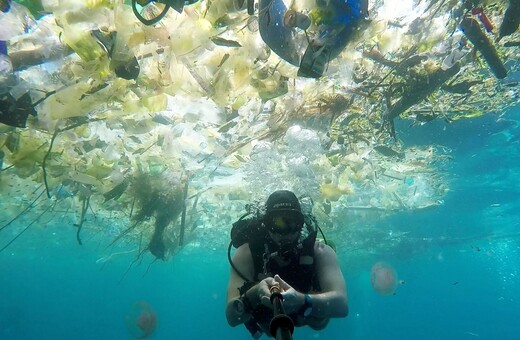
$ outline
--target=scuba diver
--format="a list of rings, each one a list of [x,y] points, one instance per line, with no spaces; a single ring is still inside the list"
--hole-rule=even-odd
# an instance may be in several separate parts
[[[273,309],[273,288],[279,289],[286,317],[290,318],[291,334],[294,327],[308,326],[317,331],[325,328],[330,318],[346,317],[348,313],[347,294],[346,284],[334,250],[328,245],[316,240],[318,228],[315,218],[310,214],[302,213],[300,202],[292,191],[280,190],[272,193],[268,198],[265,205],[265,213],[258,213],[255,217],[245,218],[247,214],[232,225],[230,250],[232,245],[237,248],[232,259],[228,251],[228,257],[232,266],[227,291],[226,318],[232,327],[243,323],[256,340],[264,333],[274,337],[273,322],[276,318]]]

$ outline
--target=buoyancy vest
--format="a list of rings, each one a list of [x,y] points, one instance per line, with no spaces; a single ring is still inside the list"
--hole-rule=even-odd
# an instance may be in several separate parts
[[[290,254],[286,255],[287,264],[281,265],[276,261],[275,257],[281,255],[277,253],[276,245],[268,239],[263,242],[250,242],[249,245],[253,259],[255,269],[254,272],[256,283],[266,277],[273,277],[276,273],[285,281],[295,289],[302,293],[307,293],[320,290],[319,282],[316,273],[316,269],[314,257],[314,247],[315,237],[309,237],[302,242],[301,247]],[[274,315],[272,310],[265,306],[261,305],[252,312],[253,318],[249,320],[249,325],[245,325],[249,329],[266,329]],[[295,325],[298,325],[297,314],[288,315],[293,321]],[[307,239],[309,244],[305,245]],[[311,239],[313,244],[310,244]]]
[[[231,232],[231,242],[228,250],[228,257],[232,266],[245,281],[251,281],[251,279],[243,276],[233,265],[229,252],[232,245],[236,248],[248,242],[254,265],[254,277],[251,283],[260,281],[266,277],[273,276],[277,274],[299,291],[306,292],[319,289],[315,273],[314,248],[318,229],[316,225],[312,225],[315,220],[312,216],[306,216],[305,221],[307,235],[292,249],[285,250],[284,254],[270,238],[261,217],[253,218],[245,218],[243,217],[233,224]],[[289,263],[280,266],[274,257],[282,256],[287,258]]]
[[[262,240],[250,241],[249,246],[252,255],[254,266],[254,281],[257,282],[267,277],[273,277],[277,274],[294,288],[300,292],[306,293],[315,290],[319,289],[315,271],[314,248],[315,237],[311,235],[294,247],[297,249],[292,249],[283,254],[268,236]],[[276,260],[276,257],[284,257],[286,263],[282,265]]]
[[[247,221],[250,232],[255,236],[247,240],[253,261],[254,267],[254,277],[252,281],[247,280],[241,290],[241,294],[245,294],[248,289],[260,281],[267,277],[273,277],[276,273],[293,288],[302,293],[309,293],[313,291],[319,291],[320,287],[316,271],[316,265],[314,257],[314,244],[316,241],[317,230],[308,227],[310,231],[306,237],[291,248],[284,251],[280,249],[271,239],[260,221]],[[245,325],[250,332],[253,338],[257,338],[262,331],[262,329],[266,329],[273,317],[273,311],[267,307],[260,305],[251,313],[252,317]],[[293,315],[289,315],[295,324],[298,325],[296,313]],[[283,257],[284,261],[282,265],[277,261],[276,257]]]
[[[310,226],[311,221],[315,221],[312,216],[307,221],[307,236],[298,242],[293,248],[283,251],[273,242],[262,224],[261,218],[251,219],[241,219],[234,224],[231,234],[231,244],[237,248],[244,243],[248,243],[251,253],[254,266],[254,277],[252,281],[239,273],[246,281],[240,292],[244,294],[251,287],[266,277],[273,277],[277,274],[296,290],[302,293],[307,293],[321,290],[317,276],[314,251],[317,233],[317,225]],[[252,313],[252,318],[245,325],[253,336],[267,326],[273,317],[272,310],[260,304]],[[283,257],[285,261],[282,266],[275,257]],[[297,325],[297,315],[290,316]]]

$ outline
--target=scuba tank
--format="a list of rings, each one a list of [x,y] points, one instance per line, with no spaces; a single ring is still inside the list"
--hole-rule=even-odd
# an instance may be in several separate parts
[[[237,248],[251,240],[260,239],[264,238],[266,233],[262,225],[262,219],[258,217],[251,217],[248,212],[232,225],[231,234],[231,245],[236,248]]]

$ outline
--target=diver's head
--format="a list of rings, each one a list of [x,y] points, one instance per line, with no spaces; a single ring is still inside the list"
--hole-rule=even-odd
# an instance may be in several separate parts
[[[266,213],[264,219],[265,226],[268,230],[270,236],[275,243],[280,247],[294,246],[298,242],[304,223],[304,217],[301,211],[301,207],[297,198],[293,192],[286,190],[279,190],[272,193],[269,197],[266,203]]]

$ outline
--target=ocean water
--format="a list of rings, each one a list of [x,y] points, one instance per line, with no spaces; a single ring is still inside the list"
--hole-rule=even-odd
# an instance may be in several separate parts
[[[338,259],[347,283],[350,313],[347,318],[333,319],[324,331],[297,328],[293,339],[520,339],[520,216],[520,124],[518,47],[505,47],[505,42],[518,43],[518,33],[496,43],[496,32],[488,34],[510,74],[501,81],[491,75],[488,64],[475,54],[458,28],[457,10],[467,12],[468,1],[371,1],[370,26],[363,40],[352,45],[349,53],[331,62],[320,81],[300,79],[293,68],[269,51],[281,46],[275,38],[268,49],[260,39],[254,18],[235,8],[236,2],[199,1],[184,13],[171,13],[152,31],[139,24],[126,1],[43,1],[46,13],[32,29],[23,11],[13,17],[11,25],[0,25],[3,53],[43,48],[46,55],[74,50],[74,54],[40,65],[21,65],[14,73],[25,81],[14,88],[19,96],[30,87],[33,103],[47,91],[56,90],[28,121],[27,129],[1,128],[0,190],[0,340],[133,339],[140,306],[149,305],[158,322],[150,339],[251,339],[245,327],[230,328],[224,314],[229,266],[227,257],[228,233],[249,193],[255,199],[283,183],[301,193],[306,190],[319,202],[340,192],[329,221],[319,220],[328,238],[336,243]],[[165,261],[156,260],[147,250],[139,258],[138,233],[146,244],[151,228],[147,223],[114,245],[109,244],[128,227],[130,203],[142,190],[105,202],[102,195],[127,176],[133,180],[144,174],[152,177],[164,170],[176,186],[185,172],[196,171],[189,182],[189,203],[198,214],[190,220],[193,232],[186,235],[186,245]],[[459,60],[461,71],[444,85],[469,85],[465,93],[436,91],[394,120],[399,143],[392,143],[389,132],[380,130],[376,118],[410,99],[408,90],[420,92],[441,73],[436,67]],[[118,37],[119,52],[141,64],[138,79],[127,79],[113,69],[116,61],[103,43],[85,30],[109,27]],[[398,275],[396,293],[382,296],[373,288],[370,275],[372,266],[381,261],[391,266]],[[481,4],[497,29],[505,14],[506,2]],[[81,196],[92,197],[93,207],[86,213],[79,245],[77,235]],[[59,198],[49,201],[44,194],[42,164],[48,155],[50,190]],[[395,171],[405,179],[373,179],[396,164],[413,170]],[[404,160],[374,152],[376,145],[412,154]],[[4,55],[0,78],[12,75]],[[423,62],[403,71],[402,65],[422,58]],[[54,133],[54,152],[44,153]],[[173,192],[175,188],[163,185],[155,193]],[[349,160],[336,165],[335,151]],[[68,129],[90,117],[90,125]],[[334,182],[328,197],[320,188]],[[307,32],[298,31],[299,39],[308,39]],[[61,50],[69,39],[78,43]],[[30,6],[40,1],[14,1]],[[143,180],[140,189],[153,187]],[[277,23],[268,31],[278,32]],[[323,141],[332,143],[324,151]]]
[[[520,132],[518,126],[502,130],[496,126],[496,117],[490,116],[448,124],[441,122],[410,128],[406,121],[398,121],[398,134],[407,145],[440,144],[452,148],[453,159],[447,170],[451,188],[441,206],[411,213],[397,213],[379,220],[372,226],[391,233],[397,231],[403,232],[399,245],[388,253],[349,249],[349,244],[338,244],[338,257],[347,282],[350,311],[348,318],[332,320],[327,328],[320,332],[297,328],[293,339],[517,339],[520,332],[520,277],[518,261],[520,254],[520,161],[520,145],[513,137]],[[145,301],[156,311],[158,324],[152,339],[249,339],[244,327],[230,328],[224,316],[225,294],[229,267],[226,256],[227,243],[206,247],[203,238],[199,247],[187,246],[167,262],[153,262],[151,255],[145,255],[141,262],[133,264],[135,254],[120,254],[107,260],[104,236],[85,230],[83,246],[76,244],[73,227],[55,218],[44,226],[38,222],[0,255],[0,339],[133,339],[125,322],[136,302]],[[384,261],[394,267],[402,281],[394,295],[382,296],[374,291],[370,283],[370,268],[376,261]],[[503,115],[506,119],[520,121],[520,110],[517,106]],[[21,219],[9,227],[18,230],[28,224],[28,220]],[[10,239],[7,232],[1,232],[0,239],[2,246]]]

